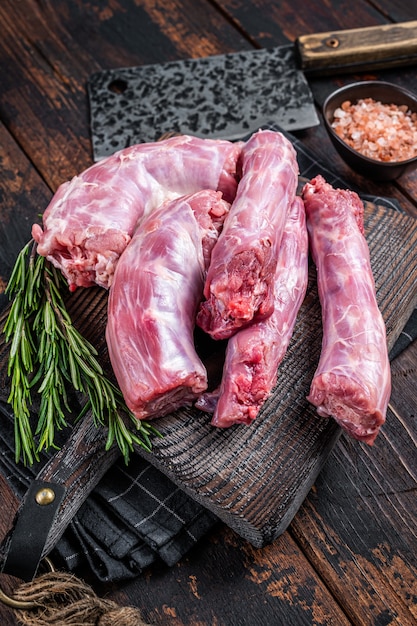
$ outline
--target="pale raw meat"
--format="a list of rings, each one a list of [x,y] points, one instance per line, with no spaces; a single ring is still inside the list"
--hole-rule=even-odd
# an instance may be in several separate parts
[[[390,365],[388,360],[385,325],[377,303],[368,247],[363,231],[363,205],[356,193],[346,190],[334,189],[320,175],[304,186],[303,195],[306,211],[311,253],[317,268],[317,281],[323,321],[323,336],[320,360],[312,382],[308,399],[317,409],[318,414],[325,417],[333,417],[343,429],[356,439],[372,444],[385,420],[391,389]]]
[[[221,386],[216,392],[204,394],[196,403],[197,408],[213,413],[212,425],[219,427],[227,427],[239,423],[250,424],[257,416],[260,409],[270,395],[277,381],[278,369],[286,353],[293,331],[298,312],[305,295],[308,281],[308,241],[303,201],[298,196],[294,201],[287,218],[281,242],[274,284],[274,310],[270,317],[240,330],[229,339],[227,346]]]
[[[204,291],[206,301],[202,303],[197,320],[198,325],[216,339],[222,339],[231,336],[238,328],[270,315],[273,308],[273,283],[279,247],[288,210],[295,197],[298,179],[298,168],[295,149],[282,133],[266,130],[255,133],[243,147],[241,157],[242,173],[235,199],[225,223],[222,233],[214,249]]]
[[[85,170],[82,174],[61,185],[52,199],[43,216],[43,229],[36,223],[32,228],[32,236],[38,244],[38,253],[48,258],[54,265],[62,270],[72,291],[78,286],[88,287],[95,283],[106,288],[110,286],[115,266],[121,254],[129,242],[140,219],[166,200],[205,189],[221,190],[226,201],[230,202],[234,197],[237,185],[236,174],[236,163],[242,144],[219,140],[201,139],[189,136],[178,136],[158,142],[139,144],[120,151]]]
[[[127,405],[139,419],[161,416],[181,406],[190,404],[207,388],[207,373],[195,350],[193,337],[196,311],[201,299],[205,276],[212,248],[230,205],[221,198],[221,192],[206,190],[192,195],[166,202],[144,219],[119,261],[109,293],[108,318],[106,337],[113,369]]]

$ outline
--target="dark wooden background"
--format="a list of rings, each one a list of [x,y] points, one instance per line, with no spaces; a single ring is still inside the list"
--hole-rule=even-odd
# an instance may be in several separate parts
[[[139,606],[149,623],[182,626],[234,626],[326,624],[372,626],[417,624],[417,543],[416,380],[417,346],[415,342],[393,362],[393,393],[386,427],[372,449],[342,437],[289,529],[271,545],[258,551],[221,523],[175,567],[155,566],[131,583],[109,586],[95,585],[96,590],[121,603]],[[1,0],[0,13],[0,307],[5,305],[4,289],[18,251],[30,237],[30,229],[60,183],[92,164],[86,80],[96,70],[160,62],[278,45],[294,41],[299,34],[367,26],[417,19],[415,3],[404,0],[286,0],[278,3],[259,0],[136,0]],[[352,172],[333,152],[322,125],[298,135],[324,162],[364,191],[396,197],[407,212],[417,217],[417,172],[394,183],[375,184]],[[318,108],[333,87],[361,78],[384,78],[417,91],[417,65],[373,74],[347,75],[310,79]],[[10,523],[12,495],[3,480],[1,487],[0,525],[2,536]],[[17,623],[11,612],[0,605],[0,624],[10,626]]]

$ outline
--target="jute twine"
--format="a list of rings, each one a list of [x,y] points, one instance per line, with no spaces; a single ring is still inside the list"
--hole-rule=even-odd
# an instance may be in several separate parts
[[[112,601],[98,597],[90,586],[71,574],[64,572],[51,572],[42,575],[28,583],[23,583],[13,592],[13,599],[26,602],[32,602],[34,606],[28,609],[15,609],[15,614],[20,623],[26,626],[151,626],[142,620],[139,610],[133,607],[122,607]]]

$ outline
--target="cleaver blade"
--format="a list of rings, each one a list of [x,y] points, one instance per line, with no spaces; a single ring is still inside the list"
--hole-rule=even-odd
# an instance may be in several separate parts
[[[191,134],[201,137],[237,140],[265,125],[273,123],[288,131],[302,130],[319,124],[312,94],[304,74],[298,67],[294,44],[266,49],[244,51],[195,59],[187,59],[165,63],[99,71],[90,76],[87,86],[90,106],[90,121],[94,161],[98,161],[132,144],[155,141],[167,133]]]

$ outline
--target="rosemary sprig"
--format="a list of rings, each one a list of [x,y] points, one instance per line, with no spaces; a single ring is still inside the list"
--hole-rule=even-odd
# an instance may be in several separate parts
[[[8,372],[11,382],[9,400],[15,416],[15,452],[16,462],[22,459],[25,464],[31,464],[39,458],[39,452],[56,447],[56,432],[67,427],[66,414],[70,412],[67,390],[69,384],[86,399],[78,420],[91,408],[96,427],[106,426],[108,430],[106,450],[116,443],[121,451],[126,463],[136,444],[150,452],[152,435],[161,436],[159,432],[147,422],[138,420],[126,407],[121,392],[105,375],[97,359],[97,352],[90,342],[85,339],[73,325],[60,291],[63,281],[61,273],[43,257],[37,254],[35,243],[31,239],[18,255],[6,292],[13,302],[4,327],[6,341],[10,341]],[[41,396],[37,420],[34,425],[31,412],[33,389]]]

